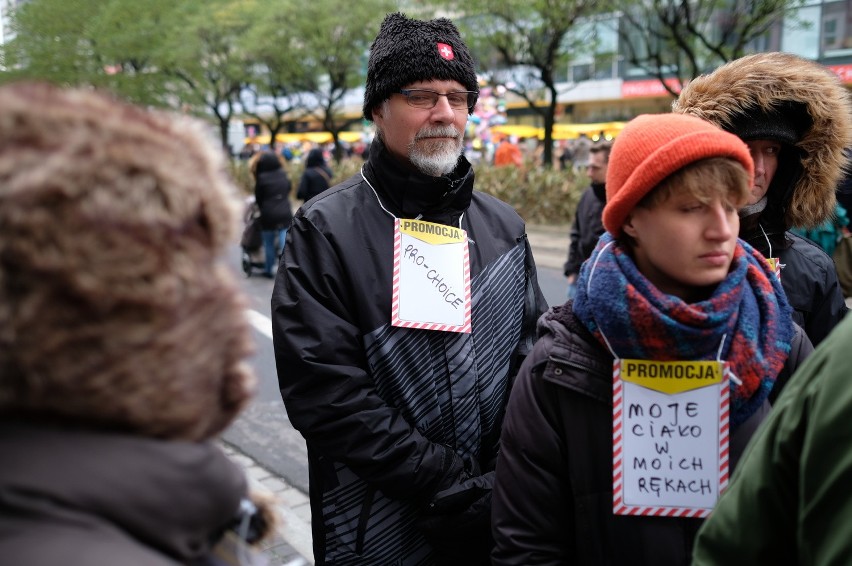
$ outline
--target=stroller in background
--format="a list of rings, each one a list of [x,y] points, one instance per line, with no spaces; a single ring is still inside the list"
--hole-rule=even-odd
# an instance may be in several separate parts
[[[241,263],[242,269],[246,277],[250,277],[254,269],[265,270],[265,257],[263,247],[260,220],[260,210],[253,196],[246,197],[246,209],[244,213],[244,222],[245,224],[241,238]]]

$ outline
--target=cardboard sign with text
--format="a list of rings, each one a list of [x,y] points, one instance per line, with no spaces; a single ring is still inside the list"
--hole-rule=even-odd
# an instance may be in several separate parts
[[[728,481],[729,387],[726,364],[713,361],[688,361],[660,362],[645,360],[620,359],[615,361],[613,376],[613,471],[614,513],[624,515],[649,515],[687,517],[705,517],[711,511]]]
[[[466,232],[460,228],[411,219],[397,219],[395,229],[392,310],[392,326],[467,333],[471,332],[471,310],[469,260],[468,242]]]

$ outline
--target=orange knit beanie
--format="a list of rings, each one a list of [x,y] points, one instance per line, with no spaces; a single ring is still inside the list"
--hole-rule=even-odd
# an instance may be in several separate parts
[[[692,162],[711,157],[727,157],[740,162],[746,169],[752,183],[754,167],[747,145],[734,135],[723,131],[711,123],[689,115],[669,114],[641,115],[630,121],[616,138],[611,150],[606,180],[606,205],[603,212],[603,223],[606,230],[616,237],[620,235],[625,218],[641,199],[670,175]]]

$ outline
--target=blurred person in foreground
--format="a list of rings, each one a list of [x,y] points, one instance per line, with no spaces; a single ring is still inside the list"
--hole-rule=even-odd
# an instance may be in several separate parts
[[[831,333],[793,376],[774,406],[773,412],[749,447],[729,487],[698,534],[693,561],[695,565],[761,564],[788,564],[811,565],[848,564],[852,553],[852,499],[849,492],[852,479],[852,389],[849,385],[852,336],[852,321],[848,316]]]
[[[207,127],[189,118],[139,109],[90,90],[63,90],[43,84],[23,83],[0,87],[0,321],[0,448],[5,462],[0,468],[0,554],[4,563],[32,566],[118,564],[132,566],[208,564],[227,531],[243,529],[256,538],[262,523],[249,498],[244,473],[216,447],[215,437],[231,423],[253,394],[254,380],[245,362],[251,351],[250,332],[244,313],[245,303],[222,256],[234,239],[239,200],[225,173],[221,150],[207,143]]]
[[[728,421],[731,433],[728,448],[732,469],[749,439],[769,411],[767,398],[780,374],[791,373],[811,349],[804,332],[792,322],[788,303],[764,256],[737,238],[739,206],[746,200],[754,167],[747,147],[737,137],[693,116],[642,115],[629,122],[613,144],[606,183],[607,203],[602,216],[606,232],[579,274],[576,298],[550,310],[539,322],[540,339],[524,362],[511,393],[501,438],[493,497],[494,564],[688,565],[695,533],[702,522],[693,511],[677,513],[681,491],[676,481],[662,483],[654,505],[673,508],[673,516],[615,513],[617,488],[614,454],[634,444],[643,458],[666,457],[634,437],[620,445],[614,442],[616,389],[624,359],[664,368],[662,362],[705,362],[718,377],[719,394],[710,403],[707,422],[717,431]],[[719,399],[726,387],[730,392],[729,411],[721,412]],[[720,444],[701,454],[722,460]],[[664,394],[667,410],[683,402]],[[708,464],[709,476],[721,485],[717,468]],[[667,470],[652,473],[665,479],[672,476]],[[679,415],[688,425],[694,424],[687,413]],[[720,371],[725,362],[735,378]]]
[[[812,242],[791,232],[792,227],[813,228],[830,219],[834,212],[836,200],[835,192],[846,164],[844,150],[852,141],[852,108],[848,92],[833,72],[819,64],[791,54],[773,52],[751,55],[729,62],[709,74],[698,77],[687,84],[673,105],[674,112],[693,115],[711,122],[741,138],[749,146],[755,165],[755,176],[749,199],[740,212],[740,237],[773,262],[793,311],[794,322],[802,326],[815,347],[846,314],[847,310],[832,258]]]
[[[375,122],[377,133],[361,171],[306,203],[295,215],[272,297],[273,337],[281,392],[291,423],[306,438],[309,457],[314,554],[318,564],[488,564],[490,547],[490,495],[501,422],[509,387],[521,361],[531,348],[535,321],[545,308],[522,219],[510,206],[474,189],[474,170],[462,154],[465,125],[478,97],[475,63],[452,21],[442,18],[422,22],[395,12],[386,16],[371,48],[363,108],[365,118]]]
[[[585,166],[591,183],[581,196],[576,209],[570,232],[570,237],[568,257],[564,267],[564,273],[568,281],[568,298],[574,298],[576,291],[575,283],[582,263],[590,256],[596,245],[599,237],[605,232],[602,221],[602,214],[606,199],[606,177],[612,142],[606,141],[596,143],[590,150],[589,163]]]

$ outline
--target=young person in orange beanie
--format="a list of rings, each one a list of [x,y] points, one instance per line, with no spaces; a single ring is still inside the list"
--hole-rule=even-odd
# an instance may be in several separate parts
[[[678,480],[677,462],[664,441],[683,432],[671,423],[693,426],[691,419],[709,406],[697,405],[673,415],[679,398],[657,392],[648,399],[669,398],[651,408],[643,424],[632,424],[643,404],[636,402],[621,408],[622,362],[633,361],[648,367],[649,375],[680,365],[662,362],[690,362],[692,367],[714,367],[717,377],[715,404],[710,403],[709,428],[730,439],[709,445],[722,464],[729,459],[732,470],[746,443],[769,410],[767,397],[779,375],[791,372],[812,349],[802,330],[793,324],[787,299],[764,257],[738,238],[738,208],[747,198],[754,165],[746,145],[735,136],[693,116],[642,115],[629,123],[612,146],[606,183],[607,203],[602,214],[606,232],[580,271],[576,298],[552,309],[539,320],[539,341],[524,363],[512,391],[503,428],[493,498],[494,564],[689,564],[694,535],[709,509],[697,509],[682,492],[693,489],[692,481]],[[713,482],[716,496],[725,487],[721,472],[706,459],[702,463]],[[622,474],[621,461],[640,470],[644,461],[651,472]],[[657,448],[642,449],[641,435],[656,434]],[[644,511],[631,502],[647,496],[659,502]],[[656,421],[654,411],[663,408],[670,413]],[[635,452],[635,462],[620,455]],[[729,397],[729,406],[717,401]]]

